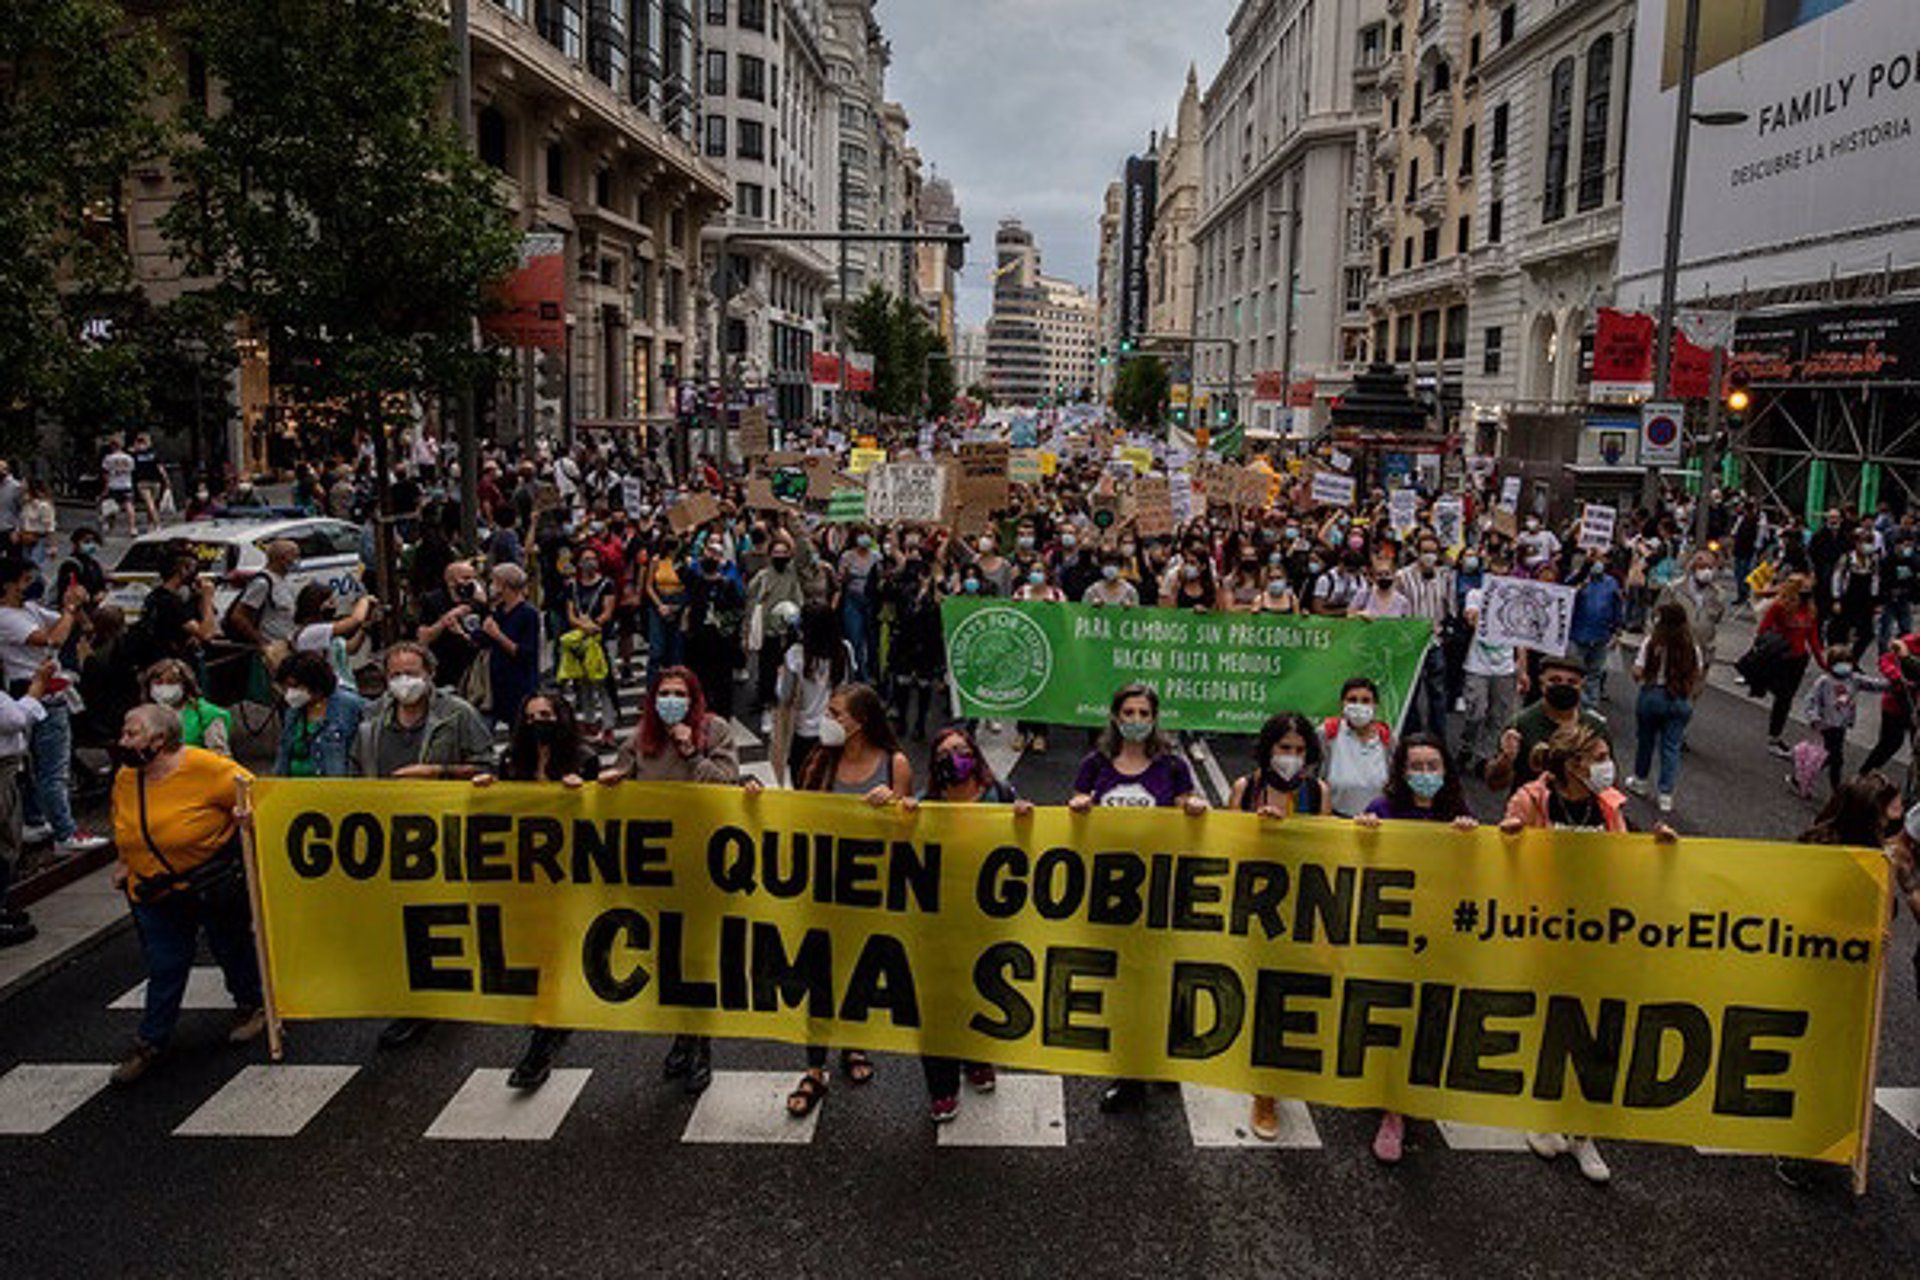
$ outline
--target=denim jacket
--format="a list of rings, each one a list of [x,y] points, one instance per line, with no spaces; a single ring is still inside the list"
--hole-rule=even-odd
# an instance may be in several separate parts
[[[309,748],[316,777],[345,777],[352,773],[352,754],[365,706],[364,700],[355,692],[343,686],[337,688],[327,699],[324,715],[314,731]],[[289,772],[303,716],[299,713],[290,713],[285,718],[274,770],[275,775],[286,776]]]

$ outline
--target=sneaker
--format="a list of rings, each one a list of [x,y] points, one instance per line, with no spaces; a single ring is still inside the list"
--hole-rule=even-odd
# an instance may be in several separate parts
[[[22,831],[22,842],[29,845],[42,843],[52,839],[52,829],[48,824],[41,823],[25,826]]]
[[[1111,1082],[1103,1092],[1100,1103],[1100,1110],[1106,1114],[1116,1114],[1135,1109],[1144,1101],[1146,1090],[1144,1082],[1136,1080],[1122,1079]]]
[[[1572,1143],[1572,1150],[1581,1173],[1588,1181],[1597,1185],[1610,1182],[1610,1169],[1602,1158],[1594,1141],[1589,1138],[1579,1138]]]
[[[1276,1097],[1266,1095],[1254,1095],[1251,1108],[1250,1127],[1255,1136],[1263,1141],[1275,1141],[1279,1135],[1280,1124]]]
[[[133,1048],[125,1059],[114,1068],[109,1081],[115,1086],[123,1087],[131,1085],[144,1076],[161,1056],[162,1050],[155,1046],[136,1040]]]
[[[704,1093],[712,1082],[711,1041],[702,1037],[698,1042],[682,1085],[683,1093],[690,1097],[697,1097]]]
[[[1792,751],[1783,740],[1778,738],[1769,739],[1768,747],[1771,754],[1777,758],[1786,759],[1792,759]]]
[[[69,837],[56,843],[57,851],[64,854],[81,854],[94,852],[109,847],[112,843],[108,837],[77,828]]]
[[[538,1089],[550,1078],[552,1067],[552,1052],[544,1045],[537,1042],[528,1048],[509,1074],[507,1083],[510,1089],[526,1092]]]
[[[932,1099],[929,1108],[930,1120],[937,1125],[951,1122],[957,1114],[958,1100],[955,1095]]]
[[[264,1033],[267,1027],[267,1018],[263,1008],[241,1008],[236,1010],[226,1038],[230,1044],[245,1044],[254,1041]]]
[[[966,1077],[969,1084],[976,1092],[985,1094],[994,1092],[997,1082],[995,1067],[985,1064],[969,1064],[966,1069]]]
[[[1048,750],[1048,739],[1043,735],[1034,737],[1031,741],[1029,748],[1032,753],[1038,755],[1045,755]]]
[[[388,1023],[378,1037],[378,1046],[382,1049],[391,1049],[403,1047],[410,1044],[421,1036],[430,1024],[429,1020],[418,1018],[398,1018]]]
[[[1558,1133],[1540,1133],[1528,1132],[1526,1136],[1527,1145],[1540,1158],[1550,1160],[1567,1153],[1571,1148],[1565,1135]]]
[[[773,712],[769,709],[762,712],[760,717],[758,734],[764,739],[773,733]]]
[[[1657,803],[1658,812],[1664,813],[1671,813],[1674,808],[1674,799],[1672,793],[1662,793],[1658,796]]]
[[[1397,1164],[1402,1158],[1404,1151],[1404,1138],[1405,1120],[1401,1114],[1388,1111],[1384,1113],[1372,1145],[1372,1151],[1376,1159],[1385,1164]]]
[[[32,941],[37,935],[37,927],[30,922],[0,922],[0,950],[22,945]]]
[[[686,1077],[692,1068],[695,1045],[694,1037],[676,1035],[662,1064],[662,1077],[669,1080]]]
[[[1633,795],[1643,797],[1647,796],[1647,785],[1644,780],[1635,776],[1630,776],[1625,779],[1623,786],[1625,790]]]

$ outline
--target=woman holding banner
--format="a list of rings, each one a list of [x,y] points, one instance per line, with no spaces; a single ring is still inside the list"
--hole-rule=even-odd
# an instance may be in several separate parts
[[[1136,683],[1122,687],[1111,699],[1108,724],[1079,768],[1068,808],[1085,815],[1095,807],[1144,808],[1180,808],[1193,817],[1207,813],[1207,802],[1196,790],[1191,767],[1158,725],[1159,695],[1149,686]],[[1145,1098],[1145,1081],[1123,1079],[1112,1082],[1103,1093],[1100,1109],[1110,1114],[1133,1108]]]
[[[796,775],[796,789],[862,797],[871,805],[884,806],[911,794],[912,770],[888,718],[883,699],[867,684],[849,684],[834,690],[821,721],[819,744]],[[828,1091],[828,1047],[812,1045],[807,1048],[808,1070],[787,1100],[789,1116],[799,1120],[813,1113]],[[865,1085],[873,1080],[874,1068],[868,1053],[851,1048],[842,1050],[842,1065],[852,1085]]]
[[[1615,788],[1616,768],[1607,738],[1596,728],[1577,721],[1557,730],[1549,740],[1535,747],[1529,762],[1537,779],[1517,789],[1511,797],[1500,830],[1512,836],[1529,827],[1565,831],[1622,833],[1632,830],[1625,815],[1626,797]],[[1527,1144],[1539,1157],[1550,1160],[1571,1151],[1583,1176],[1595,1184],[1610,1181],[1610,1171],[1592,1138],[1556,1133],[1527,1133]],[[1667,843],[1678,839],[1673,829],[1663,823],[1655,827],[1655,837]]]
[[[1464,796],[1459,775],[1442,740],[1424,733],[1413,733],[1400,740],[1393,753],[1386,789],[1354,821],[1364,828],[1377,829],[1383,820],[1445,822],[1464,833],[1476,830],[1478,823]],[[1398,1164],[1404,1153],[1405,1116],[1385,1110],[1371,1147],[1376,1159],[1385,1164]]]
[[[929,784],[922,799],[942,803],[1010,804],[1017,819],[1031,815],[1034,805],[1018,797],[1013,787],[995,776],[973,736],[962,726],[954,725],[938,733],[933,741]],[[951,1121],[957,1113],[962,1063],[953,1058],[922,1057],[930,1102],[930,1116],[935,1125]],[[992,1092],[996,1084],[995,1070],[990,1064],[966,1063],[966,1078],[978,1093]],[[917,809],[920,801],[906,795],[899,802],[908,813]]]
[[[1345,817],[1356,816],[1384,790],[1390,771],[1391,729],[1378,720],[1379,698],[1377,685],[1369,677],[1357,676],[1347,680],[1341,690],[1342,715],[1325,720],[1321,733],[1326,760],[1324,779],[1329,792],[1330,812]]]
[[[584,738],[573,708],[565,699],[542,692],[525,699],[511,731],[509,741],[493,771],[474,775],[473,786],[487,786],[497,781],[558,783],[575,790],[598,772],[598,759]],[[533,1031],[529,1044],[508,1078],[509,1087],[523,1091],[538,1089],[550,1076],[553,1058],[571,1033],[564,1029],[540,1027]]]

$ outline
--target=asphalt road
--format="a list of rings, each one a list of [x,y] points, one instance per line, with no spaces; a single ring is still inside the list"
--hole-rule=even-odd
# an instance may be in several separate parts
[[[134,1091],[99,1089],[100,1075],[124,1050],[138,1013],[110,1007],[142,979],[137,945],[129,932],[84,955],[0,1007],[0,1124],[30,1086],[47,1131],[0,1136],[0,1273],[7,1276],[190,1275],[1292,1275],[1910,1275],[1920,1252],[1920,1196],[1905,1182],[1920,1143],[1884,1112],[1877,1117],[1870,1194],[1855,1202],[1840,1181],[1808,1194],[1780,1185],[1766,1161],[1643,1144],[1603,1143],[1615,1182],[1592,1188],[1572,1168],[1414,1122],[1405,1164],[1383,1169],[1368,1153],[1374,1116],[1313,1106],[1281,1146],[1243,1146],[1243,1101],[1159,1088],[1143,1113],[1113,1119],[1097,1112],[1099,1080],[1005,1079],[994,1099],[967,1098],[944,1144],[925,1118],[925,1092],[915,1062],[882,1056],[876,1083],[856,1091],[839,1081],[813,1125],[793,1125],[777,1112],[801,1065],[797,1048],[721,1043],[716,1085],[698,1106],[658,1076],[664,1041],[644,1036],[579,1035],[533,1108],[502,1105],[498,1077],[518,1055],[518,1032],[443,1025],[406,1050],[377,1051],[375,1023],[294,1027],[287,1069],[263,1069],[264,1050],[227,1048],[217,1009],[188,1012],[172,1057]],[[1683,832],[1792,838],[1810,814],[1778,781],[1784,767],[1766,755],[1760,706],[1711,692],[1695,724],[1676,817]],[[1915,931],[1900,924],[1881,1083],[1920,1086],[1920,1027],[1906,962]],[[1084,734],[1060,730],[1048,755],[1020,759],[1013,780],[1036,801],[1064,800]],[[1214,742],[1225,777],[1246,766],[1246,740]],[[292,1136],[217,1136],[266,1128]]]

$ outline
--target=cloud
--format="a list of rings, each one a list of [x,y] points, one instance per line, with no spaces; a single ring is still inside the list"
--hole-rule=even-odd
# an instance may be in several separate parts
[[[961,0],[878,0],[877,15],[894,55],[886,92],[910,114],[912,142],[927,163],[953,184],[972,241],[960,289],[963,321],[981,324],[989,312],[993,236],[1001,219],[1018,216],[1036,236],[1047,272],[1095,288],[1098,225],[1106,184],[1118,177],[1127,155],[1144,152],[1150,132],[1171,125],[1190,62],[1198,64],[1203,88],[1225,52],[1225,29],[1238,0]]]

